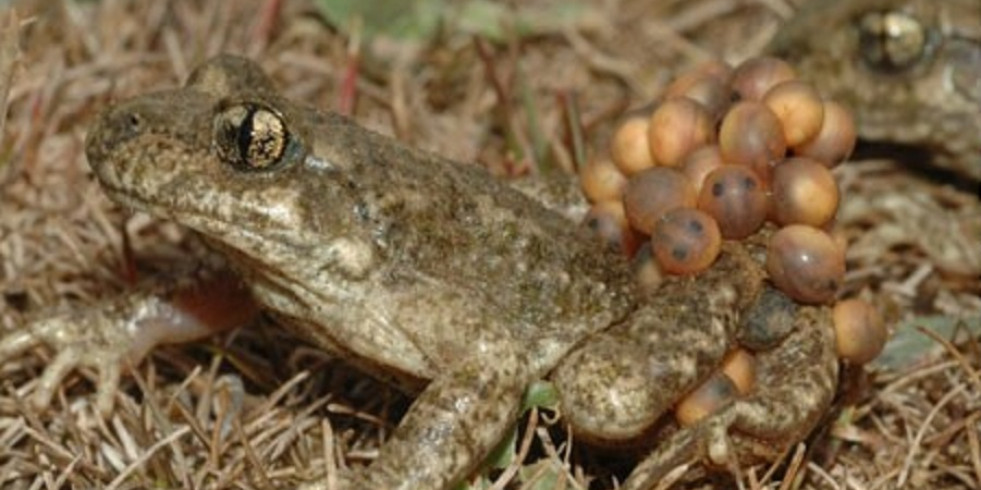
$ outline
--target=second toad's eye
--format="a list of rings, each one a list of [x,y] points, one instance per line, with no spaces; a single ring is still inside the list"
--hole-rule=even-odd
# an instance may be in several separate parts
[[[281,163],[288,145],[290,136],[283,119],[277,112],[267,107],[252,103],[242,103],[223,108],[215,114],[213,122],[213,142],[220,158],[240,170],[253,171],[263,171],[275,168]]]
[[[883,72],[892,73],[909,69],[923,59],[927,52],[929,40],[927,30],[919,20],[908,14],[895,11],[866,13],[859,21],[859,33],[860,53],[865,63],[872,68]]]

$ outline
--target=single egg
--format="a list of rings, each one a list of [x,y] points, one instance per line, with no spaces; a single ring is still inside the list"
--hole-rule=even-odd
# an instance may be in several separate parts
[[[718,256],[721,248],[721,234],[715,220],[705,213],[693,208],[675,208],[668,212],[657,222],[651,237],[651,244],[654,255],[665,272],[676,275],[687,275],[697,273],[708,268]]]
[[[786,145],[780,120],[768,107],[759,102],[743,101],[734,105],[724,117],[719,132],[719,148],[725,162],[747,166],[752,169],[765,184],[769,183],[773,165],[786,155]]]
[[[839,357],[853,364],[864,364],[876,358],[882,350],[888,338],[888,332],[878,312],[868,302],[858,299],[850,299],[837,302],[833,309],[832,314],[836,337],[836,349]]]
[[[665,89],[664,96],[666,100],[677,98],[687,98],[698,103],[706,109],[713,121],[720,117],[725,111],[731,101],[731,93],[725,79],[706,73],[687,73],[678,78]]]
[[[664,101],[654,112],[650,121],[648,136],[651,155],[656,164],[674,167],[679,165],[686,155],[694,149],[712,142],[715,137],[714,119],[702,105],[688,98],[676,98]]]
[[[738,391],[733,381],[720,372],[716,372],[694,390],[681,399],[675,409],[675,416],[680,425],[684,427],[690,427],[709,415],[717,411],[724,405],[737,397]]]
[[[798,80],[789,80],[776,85],[765,94],[762,101],[765,105],[771,109],[781,122],[787,146],[795,146],[809,140],[817,135],[821,129],[824,116],[824,104],[816,89],[808,83]]]
[[[792,157],[776,165],[773,172],[773,180],[771,188],[771,211],[774,219],[779,225],[804,224],[820,228],[830,222],[837,212],[839,201],[839,190],[836,182],[829,169],[816,160],[802,157]]]
[[[744,396],[750,393],[754,387],[756,378],[755,365],[755,358],[748,350],[737,348],[726,355],[721,366],[722,373],[728,377],[735,385],[739,394]]]
[[[807,225],[790,225],[779,230],[771,236],[767,249],[766,268],[773,283],[784,293],[802,303],[815,304],[826,303],[833,299],[844,279],[845,269],[844,253],[833,239],[823,231]]]
[[[763,224],[767,215],[768,199],[762,183],[755,173],[747,167],[736,165],[724,165],[711,172],[706,178],[698,199],[698,208],[713,217],[717,223],[723,237],[729,239],[742,239],[756,232]]]
[[[809,140],[792,148],[795,155],[810,157],[829,167],[834,167],[849,157],[854,149],[856,143],[857,133],[854,121],[849,111],[842,105],[832,101],[824,101],[824,105],[822,126],[818,134]]]
[[[613,163],[609,158],[591,158],[580,170],[579,174],[581,187],[587,198],[592,202],[615,200],[620,200],[627,181],[626,177]]]
[[[613,135],[610,146],[610,153],[614,163],[625,175],[629,176],[655,165],[649,149],[648,132],[651,118],[640,115],[634,115],[629,117],[619,125]]]
[[[666,212],[677,207],[694,207],[696,196],[693,187],[686,177],[678,170],[666,167],[653,167],[640,172],[629,178],[624,190],[623,203],[628,221],[632,227],[648,236],[652,233],[655,223]]]
[[[744,100],[760,101],[771,88],[782,82],[797,78],[796,72],[790,64],[780,59],[772,57],[757,57],[746,60],[734,69],[730,83],[733,90]]]

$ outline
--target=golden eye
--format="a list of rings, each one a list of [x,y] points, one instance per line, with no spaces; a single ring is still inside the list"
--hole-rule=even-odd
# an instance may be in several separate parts
[[[905,13],[893,11],[868,13],[861,18],[859,24],[859,39],[861,56],[870,67],[885,72],[895,72],[905,70],[912,67],[924,57],[928,49],[928,32],[920,21]]]
[[[285,123],[280,115],[272,109],[254,103],[242,103],[222,109],[214,116],[214,144],[220,158],[241,170],[258,171],[273,169],[282,161],[289,142],[289,135]]]

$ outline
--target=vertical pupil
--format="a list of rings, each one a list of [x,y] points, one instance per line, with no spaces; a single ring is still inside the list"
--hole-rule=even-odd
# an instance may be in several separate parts
[[[241,158],[244,160],[249,156],[251,147],[255,133],[254,129],[255,115],[255,108],[250,108],[246,116],[243,120],[237,134],[237,144]]]

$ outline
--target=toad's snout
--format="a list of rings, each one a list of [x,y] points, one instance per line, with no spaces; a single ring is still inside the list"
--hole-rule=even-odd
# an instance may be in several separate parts
[[[209,147],[205,139],[210,134],[208,118],[215,99],[203,93],[192,91],[170,91],[155,93],[125,101],[105,111],[93,124],[86,140],[86,156],[91,167],[103,186],[111,190],[127,189],[128,193],[138,192],[141,187],[170,180],[175,172],[175,162],[155,157],[161,154],[188,154],[192,148]]]
[[[86,155],[90,165],[97,175],[102,179],[109,163],[118,152],[119,148],[138,138],[143,131],[145,124],[142,115],[123,107],[108,111],[101,115],[88,134],[86,140]]]

